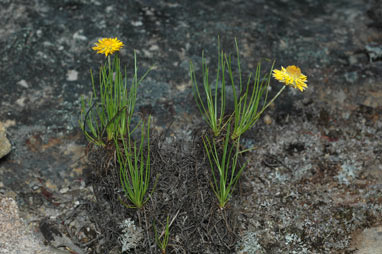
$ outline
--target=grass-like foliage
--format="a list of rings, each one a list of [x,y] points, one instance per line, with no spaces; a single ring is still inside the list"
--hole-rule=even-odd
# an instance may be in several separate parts
[[[232,59],[230,55],[226,56],[227,68],[233,91],[234,103],[233,124],[234,128],[231,137],[234,140],[241,136],[242,134],[255,125],[261,114],[270,104],[266,104],[269,89],[270,80],[273,68],[273,64],[268,74],[264,76],[261,75],[261,62],[258,63],[255,74],[251,73],[250,74],[245,84],[244,84],[241,70],[239,49],[236,39],[235,41],[238,74],[238,78],[233,75],[232,64]],[[236,82],[239,83],[237,88]]]
[[[225,115],[226,97],[225,87],[226,83],[225,75],[226,63],[224,56],[224,52],[220,50],[220,43],[219,42],[218,51],[218,64],[215,81],[215,86],[216,87],[212,88],[212,83],[209,79],[209,70],[206,61],[204,57],[204,53],[202,53],[202,66],[203,84],[203,88],[200,92],[198,85],[195,72],[194,66],[192,62],[190,62],[190,76],[192,81],[193,87],[193,94],[199,110],[201,113],[203,118],[211,129],[215,137],[219,136],[224,127],[225,123],[224,119]],[[202,97],[203,93],[206,97],[206,101],[205,103]]]
[[[219,143],[214,139],[210,140],[207,135],[203,138],[203,142],[205,150],[209,161],[212,174],[212,180],[211,184],[213,191],[217,197],[220,208],[224,208],[229,200],[241,174],[246,165],[238,166],[238,157],[240,153],[239,148],[239,142],[230,143],[230,125],[228,125],[223,144]]]
[[[154,226],[155,240],[158,247],[161,251],[162,254],[166,254],[168,243],[169,238],[170,230],[169,231],[170,225],[169,216],[167,216],[167,218],[165,228],[163,232],[159,235],[155,226],[155,223]]]
[[[134,72],[129,88],[128,85],[126,67],[123,75],[121,70],[119,57],[116,54],[112,62],[111,55],[107,56],[107,61],[105,65],[101,66],[99,74],[99,85],[97,88],[92,72],[91,73],[92,88],[93,92],[91,96],[85,100],[82,96],[81,105],[81,111],[80,126],[88,141],[98,145],[105,145],[104,135],[107,141],[112,141],[117,135],[127,135],[128,126],[130,126],[135,107],[138,87],[150,70],[147,71],[142,77],[138,78],[138,72],[136,55],[134,51]]]
[[[125,205],[129,208],[142,208],[149,198],[147,196],[150,183],[150,129],[150,116],[147,123],[147,131],[143,120],[140,123],[141,130],[140,135],[141,137],[139,142],[133,140],[128,125],[128,135],[124,136],[120,132],[120,135],[114,139],[115,143],[118,163],[120,168],[119,173],[121,184],[126,197],[133,205],[131,206]],[[120,147],[120,141],[122,144],[122,150]]]

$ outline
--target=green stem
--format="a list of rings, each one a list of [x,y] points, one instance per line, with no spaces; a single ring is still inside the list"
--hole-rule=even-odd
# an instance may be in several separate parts
[[[266,106],[262,108],[262,109],[257,115],[258,118],[265,110],[266,109],[273,103],[278,96],[282,93],[286,86],[285,84],[279,91],[271,100]]]

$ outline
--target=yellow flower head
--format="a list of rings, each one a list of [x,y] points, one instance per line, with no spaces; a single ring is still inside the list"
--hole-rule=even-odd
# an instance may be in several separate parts
[[[120,50],[120,48],[124,46],[124,44],[120,41],[116,38],[106,38],[98,39],[100,40],[96,43],[94,44],[97,45],[91,48],[96,51],[97,51],[98,54],[105,54],[106,56]]]
[[[294,65],[290,66],[286,67],[288,68],[281,67],[281,70],[273,70],[273,77],[286,85],[290,85],[294,88],[298,89],[302,92],[307,86],[306,81],[307,83],[307,76],[303,75],[300,68]]]

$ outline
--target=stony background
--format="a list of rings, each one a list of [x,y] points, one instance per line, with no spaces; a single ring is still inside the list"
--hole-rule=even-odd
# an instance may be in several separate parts
[[[104,57],[94,54],[90,48],[99,37],[119,37],[127,46],[120,52],[123,63],[131,67],[133,50],[137,50],[139,65],[143,74],[150,66],[156,66],[142,85],[138,110],[153,115],[156,129],[160,131],[172,123],[169,135],[185,141],[190,139],[191,130],[200,123],[200,117],[192,99],[187,65],[191,59],[198,67],[202,50],[209,59],[212,71],[216,63],[217,35],[221,37],[223,47],[228,51],[233,51],[233,38],[237,38],[245,71],[253,71],[259,58],[277,59],[276,66],[294,64],[300,66],[309,79],[309,89],[303,94],[290,90],[282,95],[268,114],[266,123],[259,123],[246,137],[247,144],[259,147],[249,158],[252,163],[243,180],[244,195],[242,222],[242,241],[237,248],[238,253],[345,253],[359,249],[357,253],[374,253],[367,248],[374,248],[375,253],[381,253],[381,246],[371,243],[375,232],[380,232],[382,209],[381,139],[382,135],[382,59],[381,0],[297,1],[240,1],[186,1],[143,0],[139,1],[55,0],[0,0],[0,104],[0,120],[12,145],[12,152],[0,160],[0,192],[14,198],[26,223],[33,226],[43,218],[57,218],[66,209],[72,209],[84,198],[92,199],[91,190],[84,186],[82,173],[86,160],[84,154],[86,143],[78,128],[80,96],[90,94],[90,69],[97,69]]]

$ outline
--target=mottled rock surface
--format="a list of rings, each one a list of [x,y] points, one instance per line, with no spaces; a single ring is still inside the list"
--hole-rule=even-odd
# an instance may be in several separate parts
[[[245,156],[250,162],[232,202],[232,208],[240,212],[238,218],[240,225],[236,247],[222,245],[225,253],[343,253],[354,250],[378,250],[379,246],[367,240],[373,239],[375,231],[366,230],[382,224],[382,119],[381,0],[300,1],[188,0],[173,1],[161,0],[115,0],[0,0],[0,122],[8,121],[7,136],[12,142],[12,152],[0,160],[0,192],[13,191],[22,218],[32,221],[48,219],[64,234],[85,252],[94,254],[103,253],[100,246],[109,240],[100,231],[108,225],[96,225],[94,216],[85,211],[97,202],[91,187],[84,184],[83,172],[86,167],[87,144],[78,127],[81,96],[89,96],[91,89],[89,69],[97,70],[105,58],[90,50],[99,37],[119,37],[126,45],[121,52],[121,60],[131,71],[133,50],[137,51],[139,73],[143,74],[149,67],[156,66],[142,84],[136,110],[144,115],[153,114],[153,129],[164,132],[170,147],[182,143],[186,158],[195,130],[203,127],[200,114],[193,100],[188,70],[191,59],[200,78],[202,49],[208,61],[212,78],[216,65],[218,34],[224,50],[234,53],[234,37],[238,41],[244,74],[254,70],[258,61],[263,58],[276,59],[276,67],[297,64],[308,77],[308,88],[303,94],[287,88],[266,114],[242,139],[246,147],[258,147]],[[176,229],[185,228],[180,222],[188,221],[184,211],[180,211],[170,241],[181,246]],[[272,81],[270,94],[275,94],[282,85]],[[119,253],[122,243],[113,241],[114,249],[109,252]],[[107,205],[96,215],[112,214]],[[172,176],[181,181],[181,174]],[[167,199],[173,193],[163,193]],[[163,170],[162,175],[173,173]],[[113,224],[110,228],[119,228]]]
[[[23,219],[19,215],[19,211],[16,202],[13,198],[4,196],[0,194],[0,253],[3,254],[63,254],[68,253],[63,251],[53,249],[44,245],[41,240],[42,239],[37,238],[32,228],[27,225]]]

